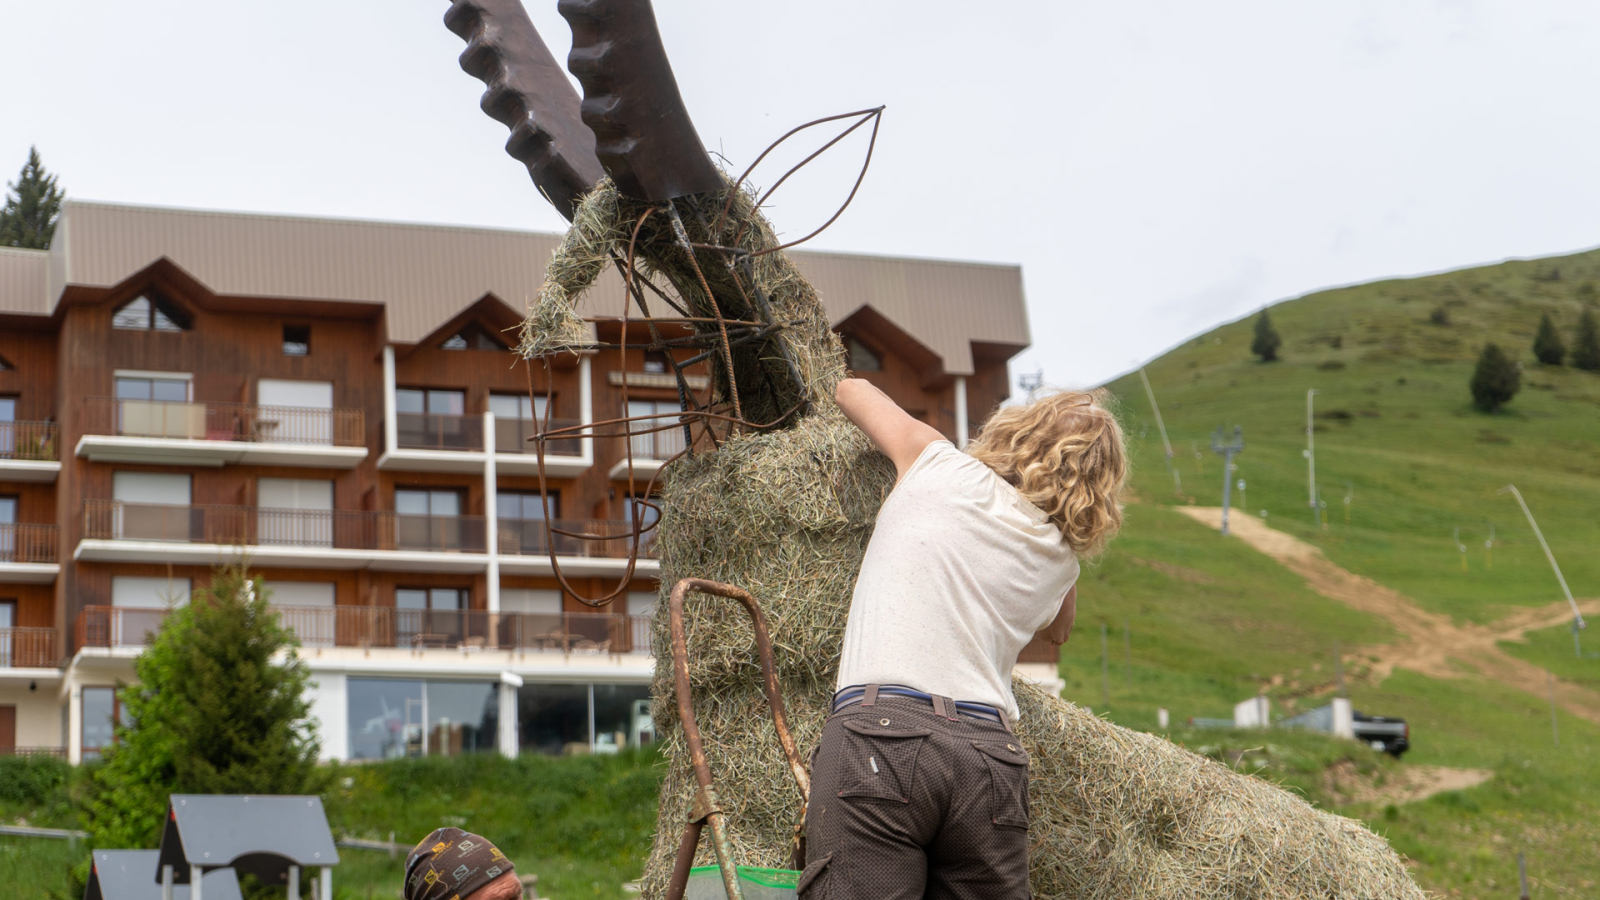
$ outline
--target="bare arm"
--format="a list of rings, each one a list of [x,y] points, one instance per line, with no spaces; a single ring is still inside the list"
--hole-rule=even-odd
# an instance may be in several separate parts
[[[841,380],[836,390],[836,400],[847,418],[865,433],[894,464],[898,475],[903,476],[930,443],[946,439],[937,430],[907,413],[885,394],[867,381],[853,378]]]
[[[1053,621],[1043,630],[1039,633],[1054,646],[1059,646],[1065,643],[1070,636],[1074,624],[1076,608],[1076,583],[1064,597],[1061,607]]]

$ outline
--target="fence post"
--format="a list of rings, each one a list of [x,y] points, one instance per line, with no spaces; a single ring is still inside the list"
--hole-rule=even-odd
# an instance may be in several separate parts
[[[1102,669],[1103,695],[1103,705],[1109,712],[1109,675],[1108,652],[1107,623],[1102,622],[1101,629]]]

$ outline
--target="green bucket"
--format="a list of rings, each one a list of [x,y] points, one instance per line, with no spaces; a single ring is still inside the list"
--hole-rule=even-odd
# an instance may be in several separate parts
[[[801,872],[793,870],[738,866],[737,871],[740,886],[745,900],[793,900],[796,896],[796,888]],[[683,900],[728,900],[719,867],[712,865],[691,868]]]

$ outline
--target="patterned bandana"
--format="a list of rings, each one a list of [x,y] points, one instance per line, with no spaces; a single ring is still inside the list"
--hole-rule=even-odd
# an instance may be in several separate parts
[[[450,826],[435,830],[418,844],[406,858],[403,900],[462,900],[503,874],[514,869],[514,865],[492,844],[480,836]]]

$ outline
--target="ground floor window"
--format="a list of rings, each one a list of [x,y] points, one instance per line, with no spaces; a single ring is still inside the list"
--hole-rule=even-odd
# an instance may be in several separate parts
[[[84,687],[81,692],[81,752],[85,760],[99,757],[103,748],[113,743],[116,725],[124,721],[122,706],[116,695],[116,689],[111,687]]]
[[[347,682],[349,759],[385,759],[431,755],[455,755],[496,751],[498,730],[498,683],[486,682],[426,681],[351,678]]]
[[[527,683],[518,690],[518,733],[520,751],[550,754],[614,753],[622,748],[640,746],[654,741],[654,731],[650,713],[649,688],[643,685]]]

